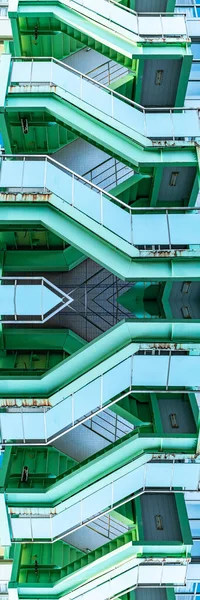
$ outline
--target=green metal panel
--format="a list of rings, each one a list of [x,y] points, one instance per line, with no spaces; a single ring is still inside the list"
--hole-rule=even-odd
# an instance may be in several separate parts
[[[100,224],[95,226],[94,220],[88,229],[89,218],[83,215],[78,217],[82,222],[81,226],[65,214],[57,211],[51,206],[46,204],[26,203],[6,203],[0,204],[0,210],[1,222],[4,226],[9,224],[13,225],[17,228],[19,224],[28,222],[33,227],[40,221],[46,229],[52,231],[58,236],[79,250],[79,252],[90,257],[97,262],[118,276],[122,279],[132,281],[160,281],[187,280],[191,281],[200,279],[200,265],[199,250],[190,252],[186,250],[186,256],[182,251],[179,257],[173,259],[170,257],[155,259],[148,258],[146,259],[138,258],[138,250],[133,246],[131,246],[118,237],[108,232],[105,234]],[[68,204],[61,201],[60,206],[71,215],[73,215],[73,208]],[[59,200],[52,196],[51,200],[53,205],[55,199],[56,206],[59,207]],[[107,238],[104,242],[103,235]],[[94,233],[96,229],[96,236]]]

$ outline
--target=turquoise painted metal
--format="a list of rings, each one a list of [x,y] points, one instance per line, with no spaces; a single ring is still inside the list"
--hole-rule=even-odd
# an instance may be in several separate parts
[[[68,600],[137,600],[142,588],[165,600],[175,600],[174,586],[181,586],[186,592],[186,582],[197,577],[193,557],[194,545],[188,511],[188,495],[198,499],[200,466],[199,401],[200,379],[200,319],[191,319],[188,308],[191,288],[198,294],[200,271],[199,209],[196,202],[200,187],[199,170],[200,127],[198,109],[183,107],[193,57],[186,16],[174,13],[174,0],[159,4],[159,14],[145,14],[141,0],[99,0],[96,6],[89,0],[10,0],[3,52],[0,58],[0,128],[5,150],[0,157],[0,313],[0,584],[4,584],[9,600],[61,598]],[[106,154],[106,169],[109,157],[129,168],[124,178],[115,180],[107,192],[104,178],[102,187],[94,184],[92,177],[93,165],[84,178],[77,154],[77,172],[65,165],[80,143],[85,153],[92,145]],[[94,339],[88,308],[88,289],[93,286],[92,311],[98,304],[103,272],[108,283],[103,306],[114,305],[113,317]],[[97,80],[91,61],[102,55],[108,58],[106,83]],[[173,317],[173,290],[185,296],[182,313],[186,320]],[[67,307],[86,319],[89,337],[66,312]],[[86,55],[91,74],[73,67],[84,59],[87,46],[98,53]],[[125,316],[121,322],[114,321],[115,299]],[[85,286],[84,304],[81,291],[74,300],[74,289]],[[95,262],[99,264],[95,284],[91,282]],[[118,74],[112,81],[113,62]],[[59,158],[48,155],[59,150]]]

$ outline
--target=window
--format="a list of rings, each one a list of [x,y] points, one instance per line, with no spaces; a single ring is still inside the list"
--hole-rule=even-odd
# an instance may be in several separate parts
[[[193,58],[197,60],[200,59],[200,39],[198,43],[192,43],[191,45],[191,49],[193,54]]]
[[[177,13],[181,12],[186,14],[188,18],[189,17],[192,18],[196,17],[200,17],[200,1],[198,0],[176,0],[176,4],[175,11]]]
[[[198,43],[195,43],[197,42],[191,44],[191,48],[193,55],[193,63],[191,69],[189,81],[186,94],[186,98],[200,98],[200,39]]]

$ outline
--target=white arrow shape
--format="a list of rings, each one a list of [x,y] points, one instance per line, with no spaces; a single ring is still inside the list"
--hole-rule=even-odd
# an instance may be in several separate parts
[[[5,322],[30,323],[38,323],[44,322],[51,318],[65,307],[70,306],[74,299],[68,294],[66,294],[49,281],[42,277],[17,277],[19,278],[4,277],[0,278],[1,283],[0,288],[0,309],[1,321]],[[28,320],[25,317],[35,317],[35,319]],[[9,320],[6,321],[5,317],[9,317]],[[24,283],[28,281],[31,283]]]

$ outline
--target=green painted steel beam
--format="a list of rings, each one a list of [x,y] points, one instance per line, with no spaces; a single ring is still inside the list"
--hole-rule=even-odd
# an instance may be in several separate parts
[[[34,329],[24,328],[17,329],[7,327],[9,328],[4,328],[3,335],[3,349],[8,350],[58,350],[62,349],[69,354],[72,354],[86,345],[86,341],[69,329]]]
[[[61,201],[55,198],[57,211],[53,206],[45,204],[27,203],[5,203],[0,204],[0,217],[2,225],[8,225],[16,226],[28,223],[33,226],[39,222],[43,224],[46,229],[52,231],[61,238],[76,248],[82,253],[90,257],[104,267],[124,280],[133,281],[180,281],[187,280],[191,281],[200,279],[200,257],[194,251],[188,252],[185,257],[182,252],[178,258],[168,258],[150,259],[138,258],[138,250],[128,244],[113,234],[107,233],[107,237],[101,225],[95,224],[93,220],[88,230],[89,219],[83,215],[81,224],[72,219],[73,211],[73,207]],[[62,210],[68,211],[69,216],[61,212]],[[52,204],[55,199],[52,196]],[[79,220],[82,218],[78,216]]]
[[[76,589],[82,586],[91,580],[90,591],[94,586],[94,593],[96,586],[98,577],[104,574],[103,582],[109,581],[111,583],[112,577],[117,576],[112,571],[123,564],[124,575],[129,568],[130,559],[135,557],[132,569],[138,571],[138,567],[142,559],[151,558],[153,568],[153,559],[155,562],[159,551],[159,556],[164,558],[174,563],[177,561],[181,563],[181,558],[184,559],[188,556],[188,548],[183,544],[176,542],[165,543],[161,542],[159,547],[158,543],[134,541],[135,535],[134,531],[130,531],[105,545],[75,561],[69,565],[60,569],[55,573],[54,582],[50,583],[46,582],[46,578],[37,584],[34,577],[30,574],[29,579],[30,583],[16,582],[11,582],[9,588],[18,587],[19,598],[32,598],[37,597],[41,598],[60,597]],[[102,592],[102,598],[105,599],[105,588]],[[100,581],[97,588],[99,592]],[[126,579],[124,577],[124,588]],[[34,573],[34,569],[32,569],[32,574]]]
[[[25,272],[34,271],[34,272],[41,271],[59,271],[63,272],[72,270],[73,269],[84,261],[86,257],[77,249],[71,246],[63,250],[16,250],[5,250],[4,255],[4,261],[3,266],[4,272],[16,272],[21,271]]]
[[[60,399],[60,390],[65,387],[65,392],[63,389],[61,394],[69,395],[78,389],[101,375],[106,371],[133,354],[138,351],[141,343],[157,343],[166,342],[173,350],[174,344],[177,350],[177,343],[180,349],[193,350],[199,352],[200,336],[200,322],[197,320],[184,322],[175,320],[170,322],[155,319],[151,320],[135,319],[131,319],[126,322],[122,322],[89,344],[37,379],[25,378],[21,379],[16,377],[0,379],[0,395],[4,397],[46,397],[54,394],[51,398],[51,403],[53,407]]]
[[[15,448],[11,453],[10,448],[6,448],[2,466],[2,474],[8,506],[16,506],[20,507],[27,506],[41,506],[54,508],[57,504],[66,500],[73,495],[75,504],[75,495],[87,488],[96,482],[101,482],[102,488],[104,484],[103,479],[108,475],[117,471],[119,476],[121,467],[133,464],[133,468],[137,470],[138,467],[151,461],[153,454],[158,453],[164,461],[165,454],[169,454],[180,455],[184,458],[193,456],[197,450],[198,438],[198,432],[195,434],[176,434],[172,435],[157,431],[151,434],[143,432],[143,427],[137,427],[134,431],[128,434],[119,440],[111,444],[106,448],[96,453],[88,459],[86,459],[79,464],[70,466],[67,472],[63,472],[62,477],[58,476],[51,478],[44,474],[44,470],[38,473],[39,469],[32,473],[30,463],[29,475],[31,487],[27,486],[19,489],[18,485],[21,473],[21,470],[11,477],[9,474],[14,460]],[[23,466],[23,455],[24,449],[21,448],[22,458],[19,464]],[[51,467],[51,459],[49,463],[49,472],[53,473],[53,467]],[[26,447],[26,457],[29,462],[28,455],[29,447]],[[42,454],[48,453],[43,446],[41,449]],[[42,476],[45,481],[45,489],[42,484]]]
[[[6,103],[5,113],[9,118],[14,113],[29,113],[41,111],[47,112],[64,125],[72,128],[74,132],[93,143],[102,149],[106,150],[112,155],[120,159],[130,166],[140,167],[145,166],[155,167],[159,165],[165,166],[169,166],[175,163],[181,166],[197,166],[198,162],[196,149],[193,143],[181,147],[172,145],[160,147],[153,145],[151,140],[135,132],[134,137],[130,136],[130,132],[127,127],[123,126],[117,121],[113,123],[113,119],[101,111],[89,106],[81,100],[77,103],[76,97],[72,98],[72,95],[63,92],[61,97],[58,95],[39,93],[36,95],[26,92],[21,94],[17,94],[14,87],[13,93],[8,95]]]
[[[24,40],[29,36],[28,46],[32,51],[31,37],[34,41],[36,22],[38,29],[38,39],[45,35],[49,36],[52,33],[48,26],[48,20],[51,19],[51,26],[54,31],[59,31],[71,36],[125,66],[135,69],[134,59],[138,58],[140,61],[141,55],[151,57],[154,51],[154,56],[160,56],[162,53],[165,58],[175,55],[180,58],[185,49],[189,44],[189,40],[186,41],[183,36],[180,42],[174,35],[174,39],[162,40],[161,42],[149,43],[136,33],[131,32],[131,35],[126,35],[126,30],[121,28],[118,22],[118,30],[116,24],[109,20],[102,14],[100,14],[100,8],[95,12],[90,9],[85,11],[87,15],[81,14],[85,10],[77,5],[69,7],[56,0],[50,3],[44,0],[40,0],[38,12],[38,2],[33,0],[15,2],[13,7],[9,10],[9,14],[12,24],[17,21],[21,37],[22,53],[24,48],[28,49]],[[15,41],[15,29],[13,29],[13,36]]]

